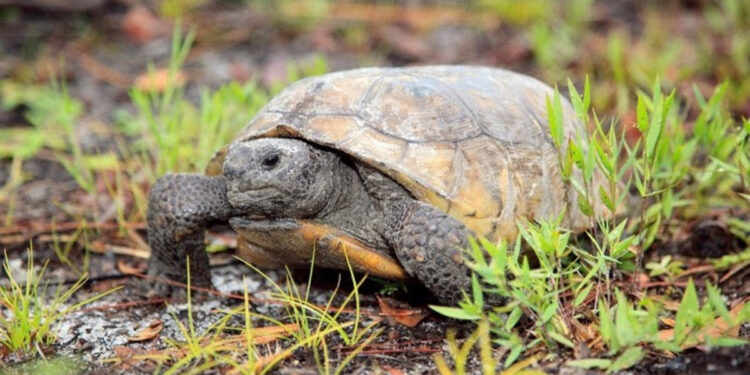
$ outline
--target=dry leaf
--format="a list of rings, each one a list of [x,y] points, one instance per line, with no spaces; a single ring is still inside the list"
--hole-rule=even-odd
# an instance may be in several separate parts
[[[94,240],[89,243],[88,249],[96,253],[105,254],[107,250],[106,249],[106,244],[102,241],[98,240]]]
[[[120,272],[124,274],[141,274],[146,271],[148,266],[145,262],[137,262],[135,267],[121,258],[117,262],[117,267]]]
[[[638,285],[643,289],[644,288],[649,284],[650,280],[649,276],[647,274],[643,273],[635,273],[633,277],[635,282]]]
[[[120,278],[115,279],[105,280],[100,280],[95,283],[92,283],[90,290],[95,293],[103,293],[116,288],[130,284],[128,280]]]
[[[114,355],[111,359],[118,364],[118,367],[126,373],[131,369],[136,369],[140,372],[152,373],[156,371],[157,364],[154,359],[161,358],[179,358],[180,354],[177,350],[172,348],[163,350],[139,348],[127,346],[118,346],[114,348]]]
[[[659,319],[660,323],[666,326],[670,327],[674,327],[675,323],[675,319],[666,317],[663,317]]]
[[[659,295],[651,294],[647,297],[657,302],[663,306],[667,310],[675,312],[679,310],[680,305],[680,301],[671,300]]]
[[[138,89],[144,91],[150,91],[161,92],[171,85],[172,86],[181,86],[185,84],[186,78],[184,74],[179,71],[175,72],[173,76],[169,70],[165,69],[160,69],[155,71],[142,74],[138,76],[135,80],[134,86]]]
[[[159,320],[153,320],[149,325],[138,332],[134,335],[127,338],[131,342],[138,342],[150,340],[156,337],[162,331],[163,325],[163,321]]]
[[[291,323],[293,324],[275,325],[263,327],[252,328],[252,340],[254,344],[266,344],[277,340],[283,337],[286,337],[299,330],[299,325]],[[245,344],[246,338],[244,333],[233,335],[224,339],[228,343]]]
[[[397,304],[394,299],[377,297],[379,306],[381,311],[381,315],[386,316],[391,323],[396,322],[409,327],[414,327],[428,315],[428,311],[424,309],[417,309],[408,307],[406,308],[396,306]]]
[[[697,339],[689,340],[682,344],[682,348],[686,349],[698,346],[705,342],[707,337],[714,338],[727,337],[739,337],[739,325],[732,326],[730,327],[728,322],[725,322],[723,318],[719,317],[714,322],[713,326],[706,328],[698,335]],[[658,339],[665,341],[669,341],[673,339],[674,335],[674,329],[659,330]],[[739,304],[730,310],[729,314],[734,320],[744,307],[745,302]]]

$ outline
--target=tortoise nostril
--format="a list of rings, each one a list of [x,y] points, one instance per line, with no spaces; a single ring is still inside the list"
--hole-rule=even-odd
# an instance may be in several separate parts
[[[268,170],[274,169],[278,164],[280,160],[279,154],[277,153],[272,153],[263,157],[261,164],[263,168],[263,169]]]

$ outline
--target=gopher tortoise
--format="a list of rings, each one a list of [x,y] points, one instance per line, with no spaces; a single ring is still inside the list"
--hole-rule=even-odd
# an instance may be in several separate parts
[[[528,76],[494,68],[459,66],[427,66],[400,68],[369,68],[338,72],[297,81],[271,100],[231,143],[217,152],[204,174],[166,174],[151,189],[148,210],[148,239],[152,250],[149,275],[185,282],[188,257],[193,285],[211,286],[210,271],[204,245],[204,229],[211,224],[228,222],[238,233],[238,255],[256,265],[267,267],[310,265],[313,254],[315,266],[360,272],[387,279],[421,281],[442,303],[455,304],[470,284],[470,273],[462,257],[469,236],[483,236],[492,241],[516,238],[518,219],[552,219],[564,212],[563,225],[576,232],[589,226],[591,222],[575,205],[575,192],[561,178],[557,150],[549,134],[545,100],[554,94],[550,87]],[[565,138],[570,138],[585,130],[567,101],[563,101]]]

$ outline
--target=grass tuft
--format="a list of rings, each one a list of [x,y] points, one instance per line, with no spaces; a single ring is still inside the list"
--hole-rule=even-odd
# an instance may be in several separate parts
[[[99,294],[68,306],[68,302],[76,292],[82,288],[87,281],[87,277],[84,273],[76,282],[66,289],[57,288],[50,301],[46,282],[42,282],[48,261],[39,270],[35,269],[33,258],[33,249],[29,247],[27,266],[25,273],[26,280],[21,283],[15,279],[12,266],[6,253],[3,268],[8,278],[7,285],[0,285],[0,345],[8,351],[28,353],[40,351],[42,347],[52,345],[56,339],[54,325],[59,323],[68,314],[119,289],[119,287]]]
[[[354,286],[353,291],[339,299],[338,287],[323,307],[309,301],[310,289],[310,278],[303,294],[288,272],[284,285],[279,285],[267,275],[250,264],[245,263],[268,281],[274,290],[265,302],[282,306],[285,313],[278,318],[254,312],[251,306],[251,300],[245,287],[243,305],[222,312],[218,320],[202,332],[198,332],[195,326],[190,287],[187,294],[187,322],[183,323],[173,312],[173,319],[182,335],[182,340],[165,339],[168,349],[141,355],[140,359],[153,361],[165,368],[156,373],[171,374],[196,374],[208,371],[225,371],[243,374],[264,374],[301,350],[311,353],[319,372],[327,374],[341,374],[352,359],[379,335],[383,329],[377,328],[381,320],[376,318],[366,324],[362,322],[358,290],[365,279],[356,280],[353,271],[349,271]],[[348,353],[342,358],[335,360],[331,356],[329,345],[333,341],[342,343]],[[354,310],[349,307],[354,300]],[[314,273],[311,266],[309,277]],[[241,320],[241,327],[235,324]],[[339,306],[334,306],[334,301],[338,302]]]

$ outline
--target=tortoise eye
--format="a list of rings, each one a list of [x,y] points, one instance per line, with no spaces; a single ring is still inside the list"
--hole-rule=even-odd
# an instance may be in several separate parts
[[[274,168],[278,165],[280,158],[278,154],[276,153],[275,153],[264,156],[261,162],[263,168],[267,170],[270,170]]]

